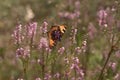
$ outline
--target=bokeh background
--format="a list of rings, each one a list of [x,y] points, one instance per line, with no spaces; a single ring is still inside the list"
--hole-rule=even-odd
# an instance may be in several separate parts
[[[109,38],[105,37],[109,35],[105,31],[105,30],[100,28],[98,21],[98,16],[97,14],[100,9],[104,9],[108,8],[111,9],[112,7],[116,7],[116,5],[115,0],[0,0],[0,80],[16,80],[20,77],[22,70],[22,63],[16,60],[16,58],[15,53],[16,49],[12,35],[14,30],[17,25],[18,22],[21,22],[24,26],[27,22],[34,21],[38,23],[38,27],[40,27],[45,20],[48,24],[48,30],[52,25],[61,24],[66,24],[67,26],[67,31],[64,38],[62,39],[65,39],[71,36],[71,33],[72,29],[77,28],[77,31],[75,43],[76,43],[74,47],[68,48],[66,45],[67,50],[75,48],[76,46],[80,46],[85,39],[87,39],[87,54],[88,52],[90,58],[85,60],[81,62],[85,63],[84,65],[88,64],[88,70],[87,75],[88,73],[86,80],[97,80],[93,78],[96,73],[98,72],[98,76],[100,71],[96,70],[101,70],[101,65],[103,65],[105,60],[104,56],[108,54],[104,54],[108,52],[109,52],[110,48]],[[115,75],[116,74],[109,74],[110,78],[107,79],[112,80],[113,80]],[[117,21],[120,17],[120,15],[117,15]],[[62,41],[61,44],[64,44],[65,40]],[[92,74],[91,74],[93,70],[94,71],[97,72]],[[87,61],[86,60],[89,60],[89,64]],[[71,40],[66,40],[68,42]],[[118,68],[118,73],[119,71],[119,66]],[[116,60],[118,62],[119,60],[120,59]],[[118,13],[120,12],[119,10]],[[108,30],[110,29],[105,29]],[[33,79],[32,77],[31,80]],[[115,79],[118,80],[120,79]]]

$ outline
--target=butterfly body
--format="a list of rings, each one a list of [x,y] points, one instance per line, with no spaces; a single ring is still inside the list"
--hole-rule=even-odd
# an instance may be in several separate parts
[[[50,48],[54,47],[60,40],[61,42],[61,39],[63,35],[66,30],[66,27],[63,25],[59,26],[52,26],[48,32],[49,44]]]

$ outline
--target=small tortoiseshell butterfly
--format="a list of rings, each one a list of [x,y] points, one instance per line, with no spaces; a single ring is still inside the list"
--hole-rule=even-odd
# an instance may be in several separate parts
[[[57,43],[59,41],[61,41],[61,39],[66,30],[66,26],[64,25],[59,25],[61,26],[55,25],[57,26],[52,26],[48,32],[47,32],[49,40],[49,44],[50,48],[54,47]]]

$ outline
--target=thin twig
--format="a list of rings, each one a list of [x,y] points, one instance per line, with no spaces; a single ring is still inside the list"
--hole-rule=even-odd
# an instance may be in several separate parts
[[[105,68],[108,62],[113,51],[113,47],[112,46],[110,51],[109,51],[107,59],[102,69],[99,77],[98,80],[102,80],[102,76]]]

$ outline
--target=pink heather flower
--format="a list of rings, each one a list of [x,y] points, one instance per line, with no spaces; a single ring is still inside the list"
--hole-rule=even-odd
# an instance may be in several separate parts
[[[46,73],[44,79],[45,80],[50,80],[51,76],[50,74]]]
[[[16,80],[25,80],[23,78],[19,78]]]
[[[87,40],[83,41],[83,46],[86,46],[87,45],[87,41],[85,41]]]
[[[42,60],[40,59],[39,59],[36,61],[40,64],[42,64]]]
[[[43,37],[41,37],[38,47],[39,50],[44,47],[47,48],[48,48],[48,42],[47,38]]]
[[[81,53],[81,51],[80,47],[76,47],[75,50],[76,53]]]
[[[78,9],[80,8],[80,1],[78,0],[75,2],[75,8]]]
[[[72,69],[79,70],[79,66],[76,64],[72,64],[70,68],[72,71]]]
[[[111,10],[111,11],[115,12],[116,10],[117,9],[113,6]]]
[[[46,50],[49,54],[51,51],[52,50],[48,47],[47,46]]]
[[[79,61],[78,57],[74,57],[76,58],[73,58],[73,64],[71,65],[71,69],[74,69],[79,70],[79,66],[78,65]]]
[[[61,11],[58,15],[61,17],[73,20],[74,19],[80,14],[79,12],[73,13],[68,12],[62,13]]]
[[[37,78],[34,80],[41,80],[41,78]]]
[[[58,53],[63,54],[65,50],[65,47],[61,47],[58,51]]]
[[[68,80],[68,75],[67,71],[64,75],[64,79],[62,80]]]
[[[16,57],[18,58],[22,58],[22,57],[24,53],[24,49],[22,48],[20,48],[16,50]]]
[[[80,15],[80,11],[76,10],[75,9],[74,15],[75,13],[75,15],[77,19]]]
[[[70,14],[69,12],[65,12],[64,15],[65,18],[69,18]]]
[[[75,64],[78,64],[79,63],[79,59],[80,58],[76,57],[74,58],[73,59]]]
[[[46,32],[47,34],[47,29],[48,23],[46,22],[44,22],[42,26],[40,28],[40,32],[45,34]]]
[[[77,29],[72,29],[72,32],[75,36],[77,33]]]
[[[27,46],[24,51],[24,52],[23,58],[25,59],[26,58],[30,58],[30,48],[31,47]]]
[[[113,64],[111,61],[109,65],[112,69],[113,70],[115,71],[117,66],[117,63],[113,62]]]
[[[15,40],[15,44],[20,44],[24,38],[21,34],[22,26],[23,25],[19,24],[18,25],[14,31],[15,32],[11,35],[13,36]]]
[[[89,30],[88,35],[90,39],[93,39],[97,31],[97,30],[93,24],[93,23],[90,22],[88,26],[88,32]]]
[[[71,80],[75,80],[74,76],[73,78],[72,76]]]
[[[84,80],[84,77],[85,75],[82,69],[80,69],[76,72],[78,72],[79,78],[80,79],[77,80],[81,79],[82,80]]]
[[[64,17],[64,13],[63,12],[59,12],[58,14],[60,17]]]
[[[115,56],[116,58],[120,58],[120,50],[119,50],[115,52]]]
[[[81,19],[78,19],[77,22],[79,24],[82,22]]]
[[[72,39],[73,43],[76,43],[76,39],[77,29],[72,29]]]
[[[18,48],[16,52],[16,57],[19,58],[25,58],[23,59],[28,58],[30,57],[30,51],[29,47],[24,48],[26,49],[20,48]]]
[[[66,64],[69,64],[69,61],[67,57],[64,59],[64,60]]]
[[[34,23],[30,23],[26,25],[25,26],[26,35],[28,36],[32,36],[34,34],[35,36],[37,27],[37,22],[32,22]]]
[[[83,53],[87,52],[86,51],[87,43],[86,39],[84,42],[83,40],[82,47],[83,48],[81,48]]]
[[[54,78],[59,78],[60,77],[60,73],[58,71],[54,76]]]
[[[32,44],[34,39],[34,38],[36,34],[37,26],[37,22],[34,22],[30,23],[26,25],[25,26],[25,35],[29,38],[30,38]]]
[[[98,12],[99,22],[99,26],[101,26],[105,24],[106,23],[106,19],[108,15],[107,11],[102,9]]]
[[[118,73],[114,76],[114,80],[119,80],[120,78],[120,74]]]
[[[75,13],[71,13],[68,17],[68,18],[73,20],[79,15]]]

